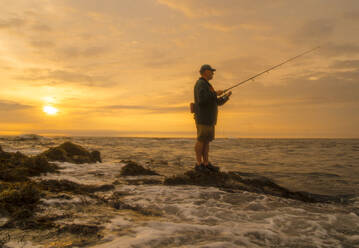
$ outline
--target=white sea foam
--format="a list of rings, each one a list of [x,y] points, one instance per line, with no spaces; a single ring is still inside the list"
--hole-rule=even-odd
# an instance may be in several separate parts
[[[109,241],[97,247],[158,247],[165,244],[172,244],[172,247],[222,247],[234,247],[257,247],[274,246],[289,247],[295,244],[301,244],[305,247],[313,244],[318,247],[340,247],[340,241],[335,238],[335,229],[339,222],[344,229],[359,228],[357,219],[349,218],[350,214],[346,213],[329,214],[325,212],[327,206],[319,204],[313,204],[309,209],[305,203],[269,196],[264,196],[247,192],[230,194],[214,188],[187,186],[166,187],[162,186],[133,186],[129,185],[121,188],[122,191],[126,191],[131,194],[122,198],[128,204],[140,206],[146,209],[154,209],[161,212],[162,216],[157,219],[153,218],[145,221],[127,220],[122,217],[116,218],[106,227],[110,230],[127,229],[118,236],[113,232],[104,238]],[[346,234],[341,238],[355,241],[356,236]],[[251,209],[247,207],[255,204],[261,206]],[[334,211],[336,206],[332,206]]]
[[[55,162],[61,168],[59,174],[54,173],[45,175],[40,177],[42,179],[54,179],[59,180],[63,179],[72,181],[77,183],[86,184],[95,184],[99,185],[104,184],[111,183],[117,178],[120,173],[121,169],[124,165],[123,163],[112,163],[108,162],[100,163],[94,163],[76,164],[65,162]]]
[[[70,199],[56,198],[45,199],[41,199],[41,202],[45,205],[51,205],[68,204],[77,204],[86,202],[89,203],[94,203],[94,199],[93,201],[90,197],[84,196],[78,197],[80,196],[75,196]]]
[[[359,234],[359,220],[355,213],[339,210],[340,206],[323,204],[308,204],[292,200],[247,192],[229,193],[213,187],[148,185],[117,185],[116,190],[128,193],[120,199],[131,206],[138,206],[144,209],[161,213],[161,217],[144,220],[138,220],[115,215],[111,222],[105,225],[104,240],[98,247],[155,247],[171,243],[173,247],[222,247],[257,247],[281,245],[289,247],[295,244],[331,247],[340,247],[341,241],[335,237],[355,243]],[[111,183],[117,178],[124,164],[120,163],[84,164],[58,163],[62,169],[60,174],[50,174],[42,178],[51,179],[65,179],[84,184],[98,184]],[[341,230],[356,230],[353,234],[343,233],[336,230],[339,222]],[[49,204],[61,203],[62,199],[51,199],[44,201]],[[68,203],[76,203],[76,199],[68,200]],[[136,176],[131,179],[141,178]]]

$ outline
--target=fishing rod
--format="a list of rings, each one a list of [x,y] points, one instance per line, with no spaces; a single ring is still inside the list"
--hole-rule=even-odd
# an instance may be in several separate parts
[[[272,70],[285,64],[293,60],[311,52],[320,48],[319,46],[312,49],[302,53],[283,62],[268,69],[253,76],[232,86],[231,87],[224,90],[222,94],[226,93],[226,92],[247,82],[252,80],[257,77]]]

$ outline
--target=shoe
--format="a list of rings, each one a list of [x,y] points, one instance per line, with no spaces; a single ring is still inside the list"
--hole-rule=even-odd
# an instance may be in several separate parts
[[[200,165],[196,164],[195,165],[195,169],[194,167],[195,171],[201,171],[203,166],[202,162]]]
[[[208,166],[206,166],[202,163],[199,165],[196,164],[195,167],[195,171],[200,172],[208,172],[209,170],[210,169],[206,167]]]
[[[209,165],[205,166],[211,171],[215,172],[219,172],[219,167],[215,166],[210,163],[207,164]]]

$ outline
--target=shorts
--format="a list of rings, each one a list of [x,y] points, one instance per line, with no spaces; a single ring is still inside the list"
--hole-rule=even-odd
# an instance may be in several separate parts
[[[215,126],[208,125],[196,124],[197,130],[197,139],[198,141],[207,142],[205,141],[209,142],[213,140],[214,140],[215,136]]]

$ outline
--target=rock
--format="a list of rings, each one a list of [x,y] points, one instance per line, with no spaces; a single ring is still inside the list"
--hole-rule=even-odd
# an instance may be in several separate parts
[[[56,220],[64,218],[64,217],[60,215],[54,216],[44,216],[40,217],[35,215],[30,218],[20,220],[16,221],[12,221],[12,223],[11,223],[13,227],[17,227],[23,229],[29,229],[36,230],[34,229],[43,230],[49,230],[49,229],[57,227],[57,225],[55,222]]]
[[[126,179],[126,183],[132,185],[142,185],[147,184],[158,185],[163,183],[162,180],[147,178],[143,178],[137,179],[138,178],[134,179]]]
[[[102,162],[100,152],[98,151],[92,151],[91,154],[92,158],[96,161]]]
[[[32,215],[33,211],[40,199],[40,192],[36,185],[30,182],[24,183],[1,183],[0,202],[0,210],[8,215],[9,215],[15,219],[21,219],[30,217]]]
[[[3,151],[0,147],[0,213],[10,217],[10,221],[4,226],[8,227],[21,225],[24,219],[28,219],[33,216],[34,210],[39,202],[41,193],[35,184],[31,182],[29,177],[34,176],[38,176],[44,173],[55,172],[58,170],[58,166],[52,164],[47,161],[46,157],[40,155],[31,157],[29,157],[19,152],[12,153]]]
[[[67,162],[79,164],[86,163],[91,163],[102,162],[101,160],[101,156],[99,151],[94,151],[90,152],[88,151],[84,148],[78,145],[74,144],[70,142],[66,142],[56,147],[51,148],[41,154],[45,156],[46,156],[49,161],[52,161]]]
[[[97,225],[76,224],[70,224],[64,226],[58,230],[59,233],[66,232],[77,235],[87,236],[92,235],[97,235],[99,231],[103,229],[104,228]]]
[[[179,175],[164,179],[164,185],[188,185],[211,186],[218,187],[229,192],[235,192],[238,190],[243,190],[263,194],[267,194],[280,197],[315,203],[316,202],[335,202],[342,203],[343,196],[329,196],[307,193],[309,192],[293,192],[276,184],[266,177],[256,176],[253,174],[234,172],[227,172],[197,171],[192,170],[180,175]],[[350,196],[345,197],[348,202]]]
[[[122,176],[128,176],[145,175],[160,175],[154,171],[145,168],[132,161],[120,161],[126,163],[126,165],[122,168],[121,173]]]
[[[42,181],[38,183],[39,188],[52,192],[58,193],[61,192],[69,192],[77,194],[88,194],[96,192],[102,192],[111,190],[115,189],[113,185],[109,185],[107,184],[98,186],[96,185],[86,185],[80,184],[67,180],[42,180]]]
[[[19,152],[14,153],[6,152],[0,149],[0,180],[7,181],[27,181],[29,176],[38,176],[44,173],[52,172],[56,172],[59,166],[52,164],[47,161],[46,157],[40,155],[29,157]]]
[[[169,185],[176,185],[187,184],[191,185],[208,186],[212,186],[223,187],[228,186],[228,185],[230,181],[229,175],[227,173],[219,172],[203,171],[203,172],[192,170],[188,171],[183,175],[176,176],[168,178],[165,179],[164,184]]]

